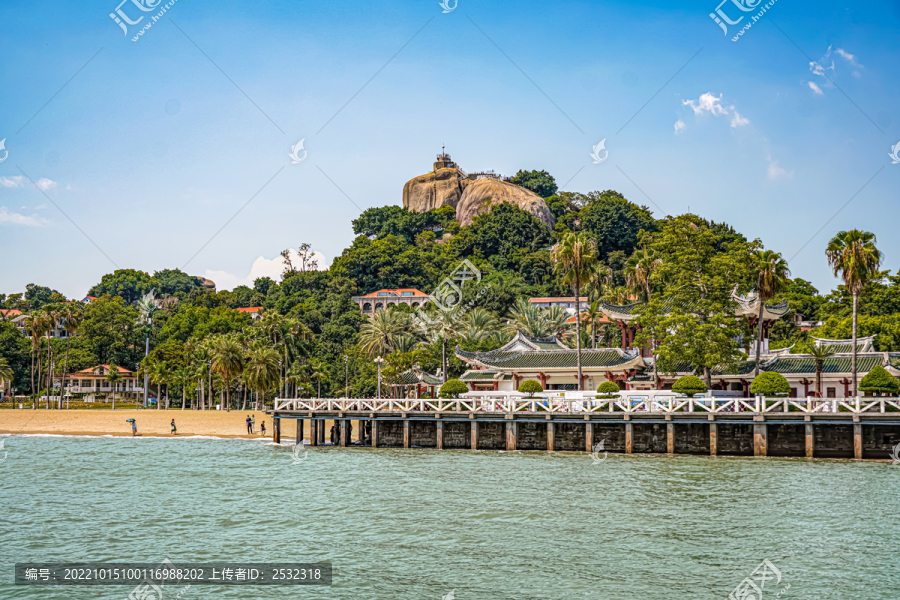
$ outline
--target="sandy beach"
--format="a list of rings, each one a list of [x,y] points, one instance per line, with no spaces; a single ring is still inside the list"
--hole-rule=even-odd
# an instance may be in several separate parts
[[[227,438],[258,438],[259,425],[265,421],[267,437],[271,438],[273,429],[272,418],[259,411],[225,411],[137,410],[23,410],[0,410],[0,434],[108,435],[119,436],[131,436],[131,425],[126,420],[132,418],[136,420],[139,435],[161,437],[183,437],[200,435]],[[297,435],[294,422],[282,422],[282,438],[293,438]],[[247,435],[245,418],[249,415],[255,416],[255,435]],[[173,418],[176,424],[178,434],[174,436],[170,433],[170,423]],[[309,440],[309,427],[307,422],[304,433],[305,440]],[[333,422],[327,421],[326,432],[330,430]],[[354,427],[354,440],[358,433]]]

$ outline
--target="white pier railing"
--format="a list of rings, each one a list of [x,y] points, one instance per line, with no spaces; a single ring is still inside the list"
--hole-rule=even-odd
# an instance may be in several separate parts
[[[372,412],[448,412],[515,413],[539,412],[560,413],[657,413],[663,414],[704,412],[709,413],[803,413],[808,414],[867,413],[884,414],[894,412],[900,413],[900,398],[874,397],[830,398],[696,398],[651,395],[642,396],[638,393],[624,393],[615,398],[590,398],[574,399],[556,396],[533,398],[509,397],[470,397],[455,399],[377,399],[371,398],[349,399],[275,399],[275,411]]]

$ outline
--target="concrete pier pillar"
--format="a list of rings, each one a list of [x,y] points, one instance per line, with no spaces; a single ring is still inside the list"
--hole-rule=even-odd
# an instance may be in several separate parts
[[[717,423],[709,423],[710,449],[710,456],[717,456]]]
[[[403,419],[403,447],[407,449],[410,447],[410,421],[407,419]]]
[[[296,419],[296,440],[295,444],[300,446],[303,442],[304,432],[304,419]]]
[[[274,416],[273,421],[273,442],[280,445],[280,418]]]
[[[371,445],[373,448],[377,448],[378,441],[378,421],[373,419],[371,422]]]
[[[754,424],[754,456],[761,457],[767,456],[767,425],[764,423],[759,424]]]
[[[506,423],[506,451],[512,451],[516,450],[517,438],[517,425],[514,421],[510,420]]]
[[[586,451],[589,452],[593,452],[593,424],[589,422],[585,424],[586,429],[585,433]]]
[[[554,452],[554,424],[552,421],[548,421],[547,426],[547,452]]]
[[[854,445],[854,458],[859,460],[863,458],[863,450],[862,429],[862,425],[858,423],[854,423],[853,427]]]
[[[318,437],[319,421],[314,419],[310,419],[310,446],[318,446]]]
[[[340,444],[341,447],[345,447],[348,445],[349,433],[348,428],[349,420],[343,418],[340,422],[340,428],[339,432]]]
[[[670,422],[666,424],[667,428],[667,454],[674,454],[674,424]]]
[[[436,420],[436,449],[441,450],[443,449],[443,422],[440,420]]]
[[[625,454],[632,454],[633,440],[633,424],[629,422],[625,424]]]
[[[479,425],[477,421],[471,421],[470,426],[471,446],[471,450],[478,450]]]
[[[805,424],[805,456],[808,458],[814,458],[814,429],[812,424]]]

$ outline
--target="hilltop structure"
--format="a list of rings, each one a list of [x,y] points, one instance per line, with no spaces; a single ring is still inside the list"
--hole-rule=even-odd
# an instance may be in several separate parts
[[[433,171],[409,180],[403,187],[403,206],[411,211],[424,212],[450,204],[456,211],[456,219],[463,226],[471,224],[475,217],[489,212],[493,206],[507,202],[529,212],[552,230],[555,224],[555,219],[543,199],[529,190],[510,182],[509,178],[491,171],[485,171],[468,174],[460,168],[443,149],[433,164]]]

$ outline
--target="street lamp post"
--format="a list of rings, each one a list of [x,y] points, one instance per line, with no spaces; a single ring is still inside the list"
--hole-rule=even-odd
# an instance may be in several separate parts
[[[209,404],[208,410],[210,409],[213,403],[213,393],[211,379],[211,367],[212,361],[207,361],[208,366],[209,398],[208,404]]]
[[[384,360],[380,355],[373,360],[377,365],[377,397],[380,401],[381,397],[381,366]]]
[[[143,406],[145,410],[148,405],[148,372],[145,364],[144,375]],[[149,338],[152,322],[152,318],[147,318],[147,325],[145,329],[145,360],[149,354]]]

